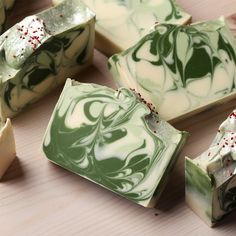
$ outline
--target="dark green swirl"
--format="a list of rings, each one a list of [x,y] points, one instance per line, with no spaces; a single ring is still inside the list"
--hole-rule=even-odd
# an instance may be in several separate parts
[[[12,97],[16,95],[11,93],[16,86],[18,93],[19,98],[22,93],[26,92],[27,90],[33,93],[37,94],[37,91],[34,91],[35,88],[43,82],[47,80],[51,76],[57,76],[60,70],[64,67],[69,68],[78,65],[82,66],[88,61],[87,54],[89,49],[87,44],[83,45],[84,48],[79,52],[72,58],[66,59],[65,52],[76,39],[78,39],[83,32],[85,28],[80,26],[79,28],[67,33],[61,37],[54,37],[40,47],[26,62],[23,67],[16,76],[12,79],[5,82],[1,90],[2,96],[4,97],[4,101],[7,105],[9,110],[13,112],[18,112],[23,108],[20,104],[18,105],[12,104]],[[62,82],[55,80],[47,89],[46,87],[45,93]],[[39,96],[43,96],[40,93]],[[24,107],[27,104],[23,104]]]
[[[61,97],[54,111],[53,117],[48,129],[45,139],[43,148],[46,155],[49,159],[63,167],[113,191],[131,200],[144,205],[148,205],[163,174],[163,169],[159,169],[158,164],[163,166],[164,169],[168,167],[170,160],[169,156],[164,159],[167,152],[170,152],[171,147],[168,147],[168,142],[160,135],[154,133],[153,127],[157,128],[156,122],[159,120],[155,115],[151,115],[149,110],[137,97],[134,93],[127,89],[122,89],[117,92],[107,88],[97,85],[90,85],[80,84],[72,87],[65,88]],[[173,155],[181,139],[181,135],[177,137],[177,142],[169,155]]]
[[[122,53],[112,56],[109,60],[109,68],[119,85],[132,87],[139,91],[145,99],[155,104],[160,114],[167,120],[175,118],[221,99],[235,91],[235,85],[236,50],[235,41],[232,34],[223,20],[205,22],[187,26],[181,26],[166,24],[160,24],[156,26],[152,33],[148,34],[135,45]],[[176,101],[181,95],[181,101],[176,103],[176,112],[172,112],[169,108],[171,98],[176,96]],[[143,73],[147,67],[147,74]],[[148,71],[154,71],[153,73]]]
[[[149,40],[151,41],[150,53],[154,56],[158,55],[155,60],[149,61],[152,65],[157,66],[165,65],[172,73],[178,75],[181,79],[181,83],[178,85],[185,88],[188,82],[188,80],[201,78],[210,74],[213,79],[213,74],[215,70],[218,65],[223,63],[222,59],[213,50],[211,37],[208,32],[200,31],[196,28],[187,26],[180,26],[164,24],[156,27],[156,31],[149,35],[136,46],[133,51],[132,55],[132,59],[136,62],[142,61],[144,59],[138,56],[140,49],[142,49],[144,44]],[[187,51],[192,50],[191,56],[189,60],[183,61],[178,56],[178,52],[180,49],[181,45],[177,43],[178,35],[181,33],[185,34],[188,39]],[[236,64],[235,48],[224,39],[220,33],[219,36],[217,50],[224,50],[232,61]],[[178,83],[177,77],[173,79]],[[163,34],[163,27],[166,32]],[[170,57],[174,60],[169,60]]]
[[[232,178],[219,188],[218,193],[219,197],[219,201],[220,207],[225,213],[227,213],[231,211],[236,208],[236,187],[233,183],[235,182],[236,177],[234,177]]]
[[[64,82],[67,77],[72,76],[86,67],[92,62],[94,39],[94,28],[95,18],[94,13],[89,10],[85,5],[75,0],[70,0],[64,2],[60,5],[38,14],[24,19],[23,21],[9,29],[5,34],[0,37],[0,72],[1,80],[0,91],[1,113],[1,119],[14,116],[29,104],[33,103],[38,100],[56,87]],[[40,29],[42,32],[42,40],[40,39],[34,48],[31,43],[35,36],[33,34],[31,31],[35,32],[40,33]],[[35,31],[31,30],[29,34],[25,33],[29,38],[22,40],[23,36],[19,28],[24,26],[24,30],[28,32],[27,27],[35,28]],[[76,15],[75,20],[71,22],[73,15]],[[15,46],[9,47],[13,41]],[[53,16],[56,21],[51,21]],[[7,53],[10,52],[11,57]],[[41,23],[36,24],[37,21]]]

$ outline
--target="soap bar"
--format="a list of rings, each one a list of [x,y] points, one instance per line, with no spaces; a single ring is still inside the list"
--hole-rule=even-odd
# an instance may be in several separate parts
[[[1,115],[2,121],[7,117],[14,116],[28,105],[38,100],[46,94],[52,91],[55,87],[64,82],[68,76],[72,76],[79,71],[91,64],[93,56],[95,15],[80,1],[74,0],[68,0],[54,8],[49,9],[36,15],[30,16],[14,26],[6,32],[0,38],[0,97]]]
[[[227,214],[236,208],[236,109],[229,116],[221,125],[215,138],[210,148],[194,160],[186,158],[185,174],[186,178],[186,202],[193,210],[197,214],[210,226],[212,226],[219,221]]]
[[[123,1],[117,0],[82,0],[86,5],[96,13],[96,40],[95,44],[96,48],[110,57],[112,54],[120,52],[132,46],[140,40],[144,36],[149,33],[151,28],[158,22],[165,22],[175,24],[184,24],[191,21],[191,16],[185,12],[178,6],[174,0],[147,0],[143,1],[137,0],[127,0]],[[61,0],[53,0],[55,5],[63,1]]]
[[[186,133],[178,131],[166,122],[160,119],[150,104],[146,105],[144,101],[135,92],[125,88],[121,88],[117,91],[106,87],[94,84],[84,84],[68,79],[52,115],[44,138],[43,147],[43,151],[48,159],[58,165],[114,192],[134,202],[146,207],[153,207],[160,195],[167,180],[169,174],[176,160],[178,153],[182,147],[186,138]]]
[[[156,26],[152,32],[139,41],[136,45],[121,53],[113,56],[109,59],[109,67],[116,82],[121,86],[132,88],[141,93],[145,100],[154,104],[158,109],[159,114],[163,119],[171,121],[185,118],[211,106],[214,104],[226,101],[235,97],[236,93],[235,87],[236,83],[235,69],[236,63],[236,47],[234,38],[223,18],[211,21],[196,23],[189,26],[179,26],[168,24],[160,24]]]
[[[0,0],[0,33],[2,33],[4,24],[5,24],[6,16],[6,11],[12,8],[14,4],[15,1],[13,0]]]
[[[16,156],[15,142],[14,137],[13,130],[10,119],[7,119],[6,123],[1,123],[0,121],[0,180],[4,174],[7,170],[15,158]]]

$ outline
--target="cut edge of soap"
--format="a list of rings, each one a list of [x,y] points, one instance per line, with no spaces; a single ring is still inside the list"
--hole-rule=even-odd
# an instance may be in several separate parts
[[[107,37],[101,33],[99,29],[98,31],[95,26],[96,37],[95,44],[95,48],[106,56],[109,57],[113,56],[115,54],[121,53],[126,50],[128,50],[128,48],[123,48],[121,47],[117,44],[113,42]],[[189,19],[184,22],[183,21],[183,25],[189,25],[192,21],[192,17],[193,16],[189,15]],[[152,30],[152,28],[154,25],[151,27],[150,28],[150,34]],[[138,41],[142,39],[141,37]],[[147,35],[143,36],[144,37]]]
[[[177,132],[178,131],[181,136],[181,137],[177,146],[176,147],[175,151],[172,155],[172,158],[167,167],[159,182],[156,186],[156,189],[151,200],[147,206],[145,207],[150,208],[158,207],[159,206],[158,202],[162,195],[165,188],[168,183],[171,173],[173,170],[177,161],[178,161],[180,153],[186,143],[188,136],[189,138],[189,133],[184,131],[180,131],[174,128]]]
[[[0,166],[0,181],[9,168],[16,157],[16,149],[14,136],[13,129],[10,119],[7,119],[5,123],[4,123],[2,127],[0,126],[0,165],[3,165],[3,167]],[[2,148],[6,148],[8,150],[3,153]],[[5,154],[2,157],[1,155]]]
[[[187,205],[194,213],[196,215],[204,222],[210,227],[214,227],[216,223],[217,222],[213,222],[212,217],[212,212],[211,210],[211,214],[208,219],[207,214],[207,213],[203,211],[206,209],[200,209],[196,207],[192,206],[195,204],[192,201],[194,197],[190,195],[195,193],[192,192],[191,194],[188,186],[187,169],[187,165],[191,165],[199,172],[203,175],[208,182],[210,186],[211,182],[211,180],[207,173],[203,171],[204,170],[194,163],[194,160],[186,156],[185,159],[185,166],[184,164],[185,170],[185,201]],[[213,198],[211,198],[211,199],[213,203]],[[201,204],[198,202],[194,202],[199,204]],[[213,191],[212,187],[211,190]]]
[[[68,29],[69,30],[70,30],[77,27],[81,27],[86,26],[87,23],[91,29],[92,27],[92,32],[90,32],[90,34],[88,42],[92,42],[91,51],[90,49],[87,58],[86,63],[81,63],[80,67],[78,68],[78,64],[77,64],[72,67],[67,67],[66,66],[62,73],[71,73],[67,76],[74,76],[78,73],[78,69],[80,68],[80,71],[84,70],[91,65],[92,62],[94,57],[94,43],[95,29],[94,31],[95,23],[95,15],[93,11],[83,3],[79,0],[86,11],[86,17],[83,22],[82,22],[77,25],[72,25],[72,23]],[[8,110],[4,109],[4,105],[2,101],[3,97],[0,97],[0,120],[5,121],[7,117],[12,118],[14,118],[17,114],[26,109],[32,105],[31,103],[26,104],[18,110],[13,110],[9,108]],[[55,35],[51,35],[48,39],[41,44],[26,60],[25,64],[39,51],[44,44],[45,43],[49,42]],[[9,81],[10,81],[16,77],[19,73],[21,73],[23,67],[18,70],[16,70],[16,74],[13,76],[8,78],[8,76],[3,82],[0,78],[0,91],[3,83]],[[0,36],[0,45],[1,45],[8,33],[11,28],[15,26],[23,20],[29,16],[26,16],[25,18],[18,22],[10,28]],[[49,90],[37,97],[32,100],[32,104],[39,100],[50,92],[52,90]],[[56,7],[51,7],[33,15],[37,16],[41,16],[45,12],[50,12],[50,10],[55,8]],[[64,32],[57,32],[57,35],[60,35]],[[59,83],[55,86],[58,87]],[[56,76],[52,74],[52,76],[54,76],[55,77]],[[53,91],[55,88],[54,86]]]
[[[95,44],[95,48],[106,56],[109,57],[113,55],[114,54],[120,53],[125,50],[127,50],[127,47],[126,49],[121,47],[108,38],[106,35],[108,32],[105,30],[101,29],[97,29],[96,25],[95,28],[96,37]],[[192,15],[185,11],[176,1],[177,0],[172,0],[173,4],[179,9],[186,15],[186,19],[187,20],[183,21],[182,25],[187,25],[191,23],[192,21]],[[59,5],[60,4],[66,0],[52,0],[52,5],[55,6]],[[151,30],[154,25],[150,27],[150,33],[151,31]],[[86,6],[86,1],[84,3]],[[103,31],[104,31],[104,33],[100,32]],[[96,16],[96,12],[94,12],[95,14]]]
[[[43,42],[39,44],[35,50],[28,57],[23,64],[20,69],[15,69],[16,72],[13,77],[14,78],[22,69],[29,59],[30,58],[36,54],[46,43],[50,42],[52,38],[78,27],[83,26],[87,23],[89,23],[94,24],[94,28],[95,26],[95,13],[85,4],[80,0],[79,1],[79,3],[82,3],[82,7],[86,10],[87,14],[83,14],[87,16],[83,18],[83,22],[77,24],[75,23],[71,24],[67,27],[66,31],[57,30],[56,32],[46,32],[50,35]],[[48,31],[47,27],[49,26],[48,22],[45,22],[45,16],[47,19],[47,15],[48,15],[53,11],[58,8],[62,5],[63,7],[64,3],[64,0],[59,4],[53,6],[34,14],[34,15],[24,17],[23,19],[17,22],[0,36],[0,51],[4,45],[6,39],[11,31],[11,29],[16,27],[17,25],[22,23],[23,22],[27,19],[33,16],[38,17],[43,21],[45,25],[44,24],[45,31]],[[6,79],[5,78],[4,82],[12,79],[12,76]],[[14,68],[8,65],[6,61],[4,62],[11,68],[9,69],[14,69]],[[0,77],[0,83],[3,81]],[[93,59],[93,54],[91,60],[92,61]],[[74,0],[69,0],[72,1]]]
[[[213,101],[208,103],[203,106],[199,107],[192,111],[188,112],[185,113],[175,118],[167,120],[168,122],[172,124],[186,119],[203,112],[214,108],[229,102],[236,99],[236,91],[235,91],[233,92],[232,92],[226,96],[222,98],[218,99],[216,99]]]
[[[120,53],[125,50],[129,49],[127,48],[123,48],[116,43],[107,37],[109,35],[109,31],[106,30],[96,26],[95,29],[96,37],[95,44],[95,48],[106,56],[109,57],[113,55],[114,54]],[[183,12],[184,16],[183,18],[186,18],[182,23],[181,25],[187,25],[191,23],[192,21],[192,15],[190,14],[182,8],[182,6],[175,1],[177,0],[171,0],[176,9],[178,9]],[[61,3],[66,0],[52,0],[52,6],[56,6],[61,4]],[[153,28],[155,24],[151,26],[150,27],[150,33],[152,30],[152,26]],[[83,3],[88,7],[86,4],[86,1],[83,0]],[[96,16],[96,12],[94,12],[95,14]],[[142,39],[140,37],[140,39],[138,41]],[[92,8],[91,11],[93,11]],[[166,22],[161,22],[164,23]]]
[[[54,109],[51,116],[42,140],[41,147],[41,153],[48,161],[61,167],[62,168],[87,180],[94,183],[99,186],[115,194],[115,195],[125,199],[133,203],[141,206],[147,208],[152,208],[156,206],[159,199],[168,181],[170,173],[174,167],[175,164],[178,159],[179,154],[185,144],[189,134],[188,133],[184,131],[180,131],[176,129],[171,125],[167,123],[180,137],[178,141],[178,144],[172,154],[171,159],[168,164],[166,170],[159,180],[159,181],[156,182],[155,186],[155,190],[150,201],[146,204],[142,202],[138,202],[132,201],[132,200],[125,197],[103,185],[96,182],[85,176],[80,175],[74,171],[68,170],[63,166],[51,159],[47,157],[47,156],[44,151],[44,145],[47,134],[50,130],[51,125],[54,118],[54,115],[56,111],[56,109]],[[67,78],[65,85],[63,89],[57,102],[57,105],[63,99],[64,95],[64,91],[65,91],[72,86],[82,84],[78,81],[74,80],[70,78]],[[115,90],[111,88],[106,86],[103,87],[113,90]],[[57,106],[56,104],[55,107]]]
[[[137,43],[133,46],[121,52],[113,54],[113,55],[108,58],[107,65],[110,72],[112,76],[112,79],[118,87],[119,86],[128,87],[126,82],[125,84],[123,79],[120,78],[127,77],[124,79],[129,82],[129,79],[127,75],[120,64],[117,64],[117,62],[122,61],[127,52],[128,52],[134,49],[139,42],[141,42],[148,35],[146,35]],[[232,92],[225,96],[221,98],[217,99],[217,98],[205,104],[195,108],[194,110],[184,112],[181,114],[177,116],[172,118],[164,117],[161,116],[162,118],[171,124],[173,124],[191,117],[199,113],[201,113],[205,111],[226,103],[232,100],[236,99],[236,91],[232,91]],[[222,23],[222,26],[225,26],[229,32],[231,32],[232,36],[232,38],[234,38],[235,46],[235,50],[236,48],[236,29],[235,30],[235,33],[231,31],[229,23],[226,17],[222,16],[215,20],[209,20],[210,23],[211,22],[218,21]],[[201,24],[209,21],[197,21],[189,26],[193,25]],[[236,13],[234,15],[235,19],[235,29],[236,28],[236,18]],[[151,30],[150,34],[154,32],[152,31]],[[147,101],[151,103],[153,102],[151,101]],[[235,39],[233,36],[235,35]],[[174,24],[169,24],[172,25]]]

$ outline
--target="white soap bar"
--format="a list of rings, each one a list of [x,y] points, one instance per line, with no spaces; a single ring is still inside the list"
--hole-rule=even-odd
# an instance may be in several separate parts
[[[190,208],[210,226],[212,226],[221,220],[226,215],[236,208],[236,111],[235,109],[220,126],[216,136],[210,147],[198,157],[193,160],[186,158],[185,174],[186,178],[186,201]]]
[[[82,0],[96,15],[96,40],[95,45],[97,49],[109,56],[110,55],[120,52],[132,46],[140,40],[144,36],[149,33],[151,28],[157,23],[185,24],[191,20],[191,16],[185,12],[176,4],[175,0],[147,0],[143,1],[137,0],[128,0],[124,1],[116,0]],[[53,0],[54,4],[58,4],[64,1],[62,0]]]
[[[6,123],[2,125],[0,123],[0,180],[4,174],[11,164],[16,156],[15,142],[14,137],[12,125],[10,119],[7,119]]]
[[[175,129],[165,121],[161,120],[150,105],[148,106],[140,96],[133,91],[126,88],[121,88],[116,91],[107,87],[95,84],[81,83],[68,79],[50,120],[45,136],[43,144],[43,151],[47,158],[54,163],[132,201],[145,207],[154,207],[156,204],[166,184],[171,171],[177,159],[178,154],[185,142],[187,135],[185,132],[181,132]]]
[[[73,76],[91,64],[93,57],[95,29],[94,30],[95,18],[94,13],[80,1],[76,0],[68,0],[55,7],[34,15],[27,17],[0,36],[0,119],[5,120],[6,116],[10,118],[16,115],[29,105],[37,101],[44,96],[52,91],[59,85],[65,82],[67,77]]]
[[[224,102],[236,97],[236,78],[235,74],[236,60],[236,46],[234,37],[223,18],[216,20],[195,23],[188,26],[178,26],[170,24],[160,24],[155,27],[154,31],[143,38],[135,45],[119,54],[113,55],[109,60],[109,66],[114,78],[118,85],[135,89],[139,93],[143,96],[145,100],[154,105],[162,118],[166,120],[179,120],[190,116],[216,104]]]

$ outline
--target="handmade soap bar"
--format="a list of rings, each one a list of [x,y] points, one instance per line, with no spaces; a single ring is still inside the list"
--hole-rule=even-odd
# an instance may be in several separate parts
[[[187,203],[193,210],[197,214],[210,226],[222,219],[223,216],[227,214],[235,208],[236,208],[236,110],[230,114],[226,121],[223,122],[219,129],[215,139],[209,149],[195,159],[193,160],[186,158],[186,165],[185,169],[186,179],[186,199]]]
[[[133,88],[140,93],[148,101],[153,103],[158,109],[160,116],[167,120],[175,120],[189,116],[212,105],[217,102],[221,102],[230,99],[236,95],[236,76],[235,72],[236,60],[236,47],[234,38],[232,34],[229,30],[223,18],[218,20],[198,23],[188,26],[178,26],[166,24],[157,25],[154,31],[145,37],[134,46],[125,51],[120,54],[115,55],[109,59],[109,66],[114,78],[119,85]]]
[[[15,1],[13,0],[0,0],[0,34],[3,30],[3,28],[6,18],[6,11],[10,9],[10,7],[11,9]]]
[[[117,0],[82,0],[86,5],[96,13],[96,48],[107,55],[111,56],[112,54],[120,52],[132,46],[140,40],[144,36],[149,33],[151,28],[155,25],[156,22],[166,22],[174,24],[184,24],[190,21],[191,16],[185,12],[176,4],[175,0],[147,0],[143,1],[137,0],[127,0],[123,1]],[[61,0],[53,0],[55,5],[63,1]]]
[[[162,120],[160,120],[150,104],[146,105],[144,101],[133,91],[123,88],[116,91],[107,87],[93,84],[83,84],[68,79],[58,102],[55,108],[46,132],[43,145],[43,150],[48,159],[56,164],[106,188],[128,199],[146,207],[150,207],[154,206],[161,193],[170,172],[176,160],[177,155],[184,143],[186,137],[186,133],[178,131],[166,122]]]
[[[72,76],[77,72],[89,65],[92,61],[94,44],[94,13],[91,11],[79,1],[75,0],[68,0],[55,7],[33,16],[29,16],[6,32],[0,38],[0,107],[2,119],[6,117],[12,117],[22,110],[25,106],[36,101],[40,98],[54,89],[55,87],[64,82],[67,76]]]
[[[4,124],[0,122],[0,180],[4,174],[9,167],[12,162],[16,156],[15,143],[13,132],[13,129],[11,123],[9,119],[8,118],[5,124],[4,122]]]

